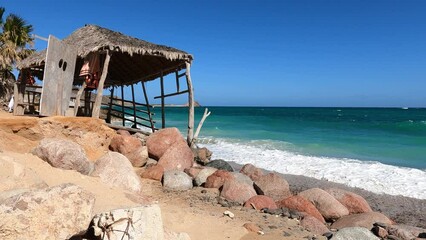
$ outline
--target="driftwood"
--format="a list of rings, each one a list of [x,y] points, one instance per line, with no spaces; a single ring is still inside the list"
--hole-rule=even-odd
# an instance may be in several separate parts
[[[195,143],[197,139],[202,126],[205,120],[205,119],[212,113],[208,111],[208,108],[206,108],[204,112],[203,116],[199,123],[196,131],[194,135],[191,143],[191,147],[192,147],[194,143]]]
[[[188,127],[187,138],[187,142],[189,146],[192,146],[193,142],[193,137],[194,137],[193,133],[194,123],[194,101],[193,88],[190,73],[190,68],[191,64],[188,60],[186,63],[186,77],[188,89],[188,106],[189,110],[188,119]]]

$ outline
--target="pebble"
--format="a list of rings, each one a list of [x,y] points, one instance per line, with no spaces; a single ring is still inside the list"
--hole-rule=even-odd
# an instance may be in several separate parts
[[[226,216],[231,217],[229,218],[233,219],[235,215],[233,215],[235,214],[231,212],[227,210],[227,212],[226,210],[223,214]]]

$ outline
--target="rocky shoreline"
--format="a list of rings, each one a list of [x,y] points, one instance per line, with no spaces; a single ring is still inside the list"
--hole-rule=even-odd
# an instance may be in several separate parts
[[[298,239],[413,239],[426,237],[425,223],[426,201],[396,196],[380,195],[334,183],[298,176],[268,172],[249,164],[243,166],[221,160],[211,160],[208,148],[190,149],[177,129],[171,128],[160,130],[149,136],[134,134],[121,130],[113,131],[96,119],[56,117],[39,119],[38,118],[0,118],[0,162],[3,167],[0,177],[6,182],[0,189],[0,208],[3,218],[0,222],[0,239],[28,238],[59,239],[96,239],[102,236],[112,239],[122,236],[137,239]],[[39,168],[49,172],[44,174]],[[117,190],[105,190],[109,187]]]

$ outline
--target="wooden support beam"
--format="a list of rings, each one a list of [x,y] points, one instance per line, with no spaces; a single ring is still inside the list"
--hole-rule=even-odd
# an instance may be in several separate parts
[[[76,95],[76,97],[74,107],[74,116],[77,116],[79,107],[80,107],[80,99],[83,92],[86,87],[86,83],[84,80],[83,83],[81,87],[78,91]]]
[[[21,73],[21,81],[14,84],[14,101],[13,114],[17,116],[24,115],[25,111],[25,109],[24,105],[22,105],[24,102],[25,91],[26,85],[26,80],[27,80],[30,73],[28,70],[22,70]]]
[[[142,87],[144,95],[145,101],[147,108],[148,115],[150,120],[150,123],[152,131],[153,132],[155,131],[155,127],[152,119],[152,116],[150,111],[150,107],[147,94],[145,84],[145,82],[141,82]]]
[[[99,118],[100,109],[102,100],[103,91],[104,83],[106,79],[108,72],[108,68],[111,56],[111,52],[108,50],[107,49],[106,56],[106,57],[103,68],[102,73],[99,84],[97,89],[97,93],[94,106],[93,105],[92,117],[97,118]]]
[[[177,70],[175,71],[176,81],[176,85],[177,89],[176,92],[180,92],[179,79],[179,75]]]
[[[122,106],[121,104],[122,108],[121,107],[122,112],[121,112],[122,114],[122,125],[125,126],[125,113],[124,98],[124,85],[121,85],[121,98],[122,102],[121,100]]]
[[[107,123],[111,123],[111,114],[112,108],[113,98],[114,90],[114,86],[112,86],[111,89],[110,101],[109,103],[107,115],[106,121]]]
[[[135,97],[134,90],[134,86],[132,83],[131,85],[132,101],[133,108],[133,112],[134,122],[136,122],[136,112]]]
[[[184,94],[189,92],[189,90],[185,90],[183,91],[182,91],[174,93],[163,95],[154,97],[154,99],[162,98],[166,98],[167,97],[179,95]]]
[[[165,109],[164,92],[164,82],[163,73],[161,72],[160,80],[161,88],[161,96],[164,96],[162,97],[161,98],[161,102],[162,118],[162,128],[165,128]]]
[[[194,136],[193,134],[194,126],[194,96],[192,83],[190,73],[190,68],[191,64],[188,60],[186,63],[186,77],[188,93],[188,106],[189,110],[188,117],[188,126],[187,139],[187,143],[190,147],[192,144],[192,140]]]

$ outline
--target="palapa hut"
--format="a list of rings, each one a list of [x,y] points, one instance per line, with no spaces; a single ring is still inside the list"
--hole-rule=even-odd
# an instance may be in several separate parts
[[[164,98],[181,94],[188,94],[189,117],[188,122],[188,143],[192,142],[194,120],[193,89],[190,74],[190,66],[193,59],[192,55],[174,48],[155,44],[125,35],[121,33],[93,25],[86,25],[62,40],[62,43],[75,47],[77,54],[73,80],[73,86],[80,86],[75,98],[74,115],[76,115],[80,106],[80,98],[83,92],[90,93],[85,81],[80,72],[85,61],[89,55],[95,54],[99,56],[101,75],[96,87],[97,93],[93,104],[84,104],[85,115],[94,117],[98,117],[101,106],[103,90],[108,88],[111,93],[108,105],[102,108],[108,109],[106,121],[110,122],[111,116],[122,117],[124,126],[124,113],[126,109],[134,115],[130,121],[134,124],[139,124],[155,130],[145,86],[145,82],[160,79],[161,95],[156,97],[161,99],[162,111],[162,127],[165,127]],[[43,80],[46,62],[46,49],[32,55],[17,64],[21,74],[29,74]],[[164,76],[175,72],[176,80],[176,91],[172,93],[164,93]],[[145,103],[136,103],[135,98],[135,87],[139,82],[142,86],[140,90],[144,94]],[[123,86],[130,86],[132,95],[131,100],[124,100]],[[15,94],[25,92],[25,81],[15,88]],[[179,84],[182,77],[186,79],[186,89],[181,90]],[[114,98],[114,92],[115,88],[121,88],[121,98]],[[23,96],[17,100],[15,95],[16,106],[24,105]],[[140,117],[137,113],[144,112],[148,117]],[[117,109],[121,109],[121,114],[117,113]],[[14,112],[18,115],[23,114],[23,109],[21,113]],[[141,106],[147,107],[141,111]]]

